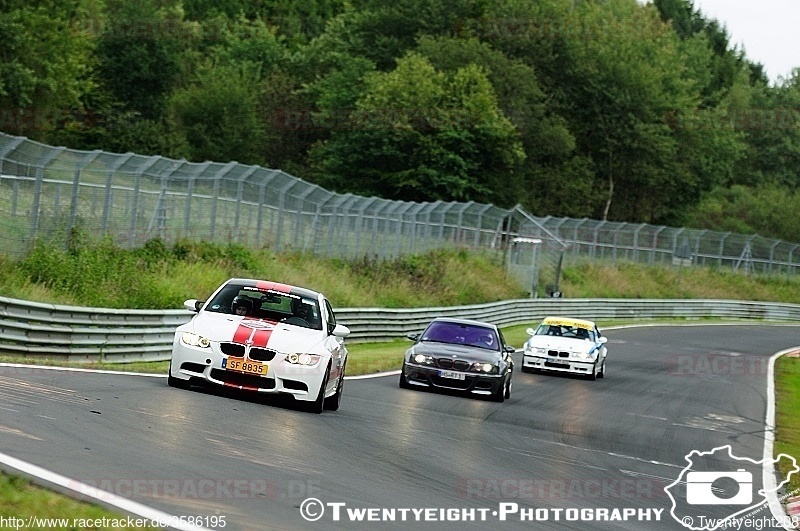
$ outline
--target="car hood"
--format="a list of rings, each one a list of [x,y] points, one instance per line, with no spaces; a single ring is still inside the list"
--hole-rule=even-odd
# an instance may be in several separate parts
[[[253,346],[267,348],[285,353],[292,352],[314,352],[316,347],[324,341],[325,337],[322,330],[315,330],[261,319],[208,312],[201,312],[187,325],[189,330],[208,339],[213,342],[233,342],[245,344],[249,343]]]
[[[432,342],[421,342],[414,345],[410,350],[415,354],[422,354],[431,356],[436,358],[441,357],[450,357],[473,362],[485,362],[494,363],[502,357],[500,352],[467,345],[462,345]]]
[[[550,350],[565,351],[579,353],[585,353],[592,352],[598,348],[600,345],[592,341],[583,339],[567,338],[555,336],[539,335],[535,336],[531,336],[526,343],[526,347],[544,348]]]

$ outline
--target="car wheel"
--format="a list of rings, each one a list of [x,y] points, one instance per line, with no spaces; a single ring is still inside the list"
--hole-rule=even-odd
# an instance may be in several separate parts
[[[496,402],[501,403],[505,401],[507,390],[508,385],[509,387],[509,377],[510,376],[506,375],[503,380],[503,381],[492,396],[492,400]]]
[[[311,407],[312,412],[319,414],[324,410],[325,402],[325,393],[330,373],[330,363],[327,368],[316,399],[312,404]]]
[[[172,376],[172,364],[170,363],[169,371],[168,375],[167,384],[171,387],[182,389],[188,389],[190,386],[190,380],[185,380],[178,378]]]
[[[598,374],[598,378],[604,378],[605,376],[605,360],[603,360],[603,361],[600,372]]]
[[[342,367],[342,371],[337,384],[337,389],[334,395],[328,398],[324,399],[324,409],[332,411],[337,411],[340,407],[343,390],[344,379],[346,364]]]
[[[508,400],[511,396],[511,389],[513,382],[513,373],[510,373],[508,377],[508,382],[506,386],[505,391],[504,398]]]
[[[403,365],[401,369],[401,372],[399,382],[399,387],[401,388],[408,389],[411,387],[408,383],[405,376],[405,369],[406,367],[404,362]]]
[[[589,376],[589,378],[591,381],[595,381],[596,380],[598,376],[597,366],[595,363],[592,368],[592,372]]]
[[[534,372],[533,369],[523,365],[520,368],[523,373],[532,373]]]

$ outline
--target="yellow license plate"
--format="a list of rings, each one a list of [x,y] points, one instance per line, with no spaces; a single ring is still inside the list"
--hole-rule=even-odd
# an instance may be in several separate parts
[[[237,371],[254,374],[263,375],[267,373],[268,366],[263,363],[246,360],[242,358],[227,358],[224,362],[223,366],[226,370]]]

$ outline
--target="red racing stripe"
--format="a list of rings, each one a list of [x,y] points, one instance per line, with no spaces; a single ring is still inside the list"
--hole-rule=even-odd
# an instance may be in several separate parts
[[[284,293],[289,293],[292,286],[280,283],[273,282],[269,281],[257,281],[257,289],[262,290],[272,290]]]
[[[246,344],[250,339],[253,333],[254,329],[243,324],[240,324],[234,334],[232,341],[235,343]]]
[[[253,335],[252,340],[253,342],[252,346],[266,348],[273,329],[257,329]]]
[[[280,283],[274,283],[273,288],[271,289],[284,293],[289,293],[292,287],[292,286]]]

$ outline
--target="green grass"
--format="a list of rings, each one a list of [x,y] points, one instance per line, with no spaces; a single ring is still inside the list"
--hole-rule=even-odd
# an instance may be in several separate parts
[[[28,518],[33,516],[39,519],[61,518],[95,520],[105,518],[110,520],[122,517],[97,505],[75,500],[69,497],[56,494],[46,489],[36,486],[26,479],[16,476],[0,473],[0,513],[6,520],[6,528],[10,529],[17,528],[44,530],[95,530],[104,528],[91,525],[82,526],[61,525],[51,521],[48,525],[40,521],[38,525],[28,526]],[[10,525],[10,518],[23,519],[24,523],[18,520],[16,525]]]
[[[775,380],[776,390],[776,431],[775,456],[784,453],[795,458],[800,466],[800,358],[787,355],[777,359]],[[791,476],[787,492],[791,492],[800,488],[800,471]],[[779,470],[784,478],[791,469],[790,463],[783,459],[779,464]]]

